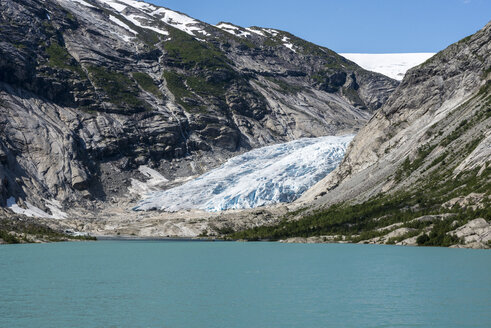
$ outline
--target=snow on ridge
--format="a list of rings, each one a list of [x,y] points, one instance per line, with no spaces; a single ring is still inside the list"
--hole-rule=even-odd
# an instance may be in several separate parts
[[[157,209],[171,212],[189,209],[199,209],[209,211],[218,211],[230,209],[252,208],[260,206],[282,202],[290,202],[296,199],[309,188],[324,177],[337,166],[344,156],[347,146],[354,136],[350,135],[341,137],[335,136],[296,140],[291,142],[269,146],[253,150],[230,159],[221,166],[193,180],[174,188],[147,194],[146,198],[139,202],[133,210],[148,210]]]
[[[272,37],[276,37],[280,32],[277,30],[269,28],[260,28],[264,31],[272,35],[274,36]]]
[[[378,54],[347,53],[340,53],[340,55],[354,62],[363,68],[372,71],[380,73],[397,80],[402,80],[405,74],[409,69],[419,65],[434,55],[436,53],[400,53]]]
[[[293,43],[292,44],[290,38],[286,37],[288,36],[285,36],[281,39],[283,40],[281,41],[285,43],[283,45],[291,50],[296,53],[296,49],[295,51]]]
[[[134,14],[128,14],[130,15],[125,15],[124,17],[137,26],[147,29],[148,29],[163,35],[169,35],[169,32],[165,30],[148,25],[144,24],[141,20],[147,20],[147,18],[145,17]]]
[[[227,23],[220,23],[214,26],[224,31],[232,34],[239,37],[246,37],[251,36],[251,33],[237,26]]]
[[[128,7],[120,2],[122,1],[108,0],[97,0],[108,5],[117,11],[120,12],[124,11],[124,10]]]
[[[116,17],[112,15],[109,16],[109,17],[112,22],[121,27],[127,31],[134,35],[136,35],[139,33],[132,29],[127,25]],[[122,35],[118,34],[123,40],[128,41],[132,38],[126,35]]]
[[[82,0],[68,0],[70,1],[78,3],[86,7],[92,8],[96,8],[96,7]]]
[[[263,32],[261,30],[250,27],[245,29],[248,31],[256,34],[257,34],[261,36],[266,37],[266,34]]]
[[[198,21],[188,16],[166,8],[159,8],[150,14],[153,16],[160,15],[165,15],[161,19],[162,21],[191,35],[195,37],[195,32],[202,34],[206,36],[211,35],[200,26],[198,26],[202,24]]]
[[[129,8],[135,9],[139,11],[143,14],[155,19],[158,19],[163,22],[176,28],[181,30],[190,35],[195,36],[195,33],[199,33],[205,36],[211,35],[203,29],[200,22],[184,14],[165,8],[156,6],[142,1],[130,0],[98,0],[110,6],[126,18],[133,22],[136,25],[143,28],[150,29],[156,32],[164,35],[168,35],[168,32],[153,26],[143,24],[140,20],[149,18],[134,13],[128,14],[122,13]]]

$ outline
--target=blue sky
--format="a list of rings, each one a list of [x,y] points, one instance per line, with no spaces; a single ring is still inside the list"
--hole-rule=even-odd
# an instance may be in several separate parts
[[[213,24],[224,21],[247,27],[252,26],[272,27],[288,31],[307,40],[327,47],[338,52],[392,53],[403,52],[436,52],[468,35],[472,34],[484,26],[491,18],[491,0],[244,0],[144,0],[176,10],[180,11],[200,20]]]

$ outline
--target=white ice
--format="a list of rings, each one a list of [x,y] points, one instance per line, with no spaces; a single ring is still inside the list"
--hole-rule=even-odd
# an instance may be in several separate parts
[[[130,15],[125,15],[124,17],[137,26],[147,29],[148,29],[163,35],[169,35],[169,32],[165,30],[148,25],[145,25],[142,21],[148,20],[146,19],[148,18],[141,16],[140,16],[133,14],[128,14]]]
[[[216,27],[221,29],[227,32],[240,37],[247,37],[251,35],[251,33],[243,30],[243,29],[231,24],[223,23],[219,23],[221,24],[216,25]]]
[[[259,35],[264,37],[266,36],[261,30],[253,28],[246,28],[246,30]]]
[[[167,31],[157,28],[154,26],[146,25],[141,22],[144,19],[149,19],[134,13],[122,12],[129,7],[138,10],[144,14],[160,20],[167,24],[183,31],[193,36],[197,33],[207,36],[210,34],[201,27],[200,22],[188,16],[171,10],[166,8],[158,7],[142,1],[128,0],[98,0],[107,4],[119,12],[136,25],[143,28],[149,29],[164,35],[168,35]]]
[[[29,217],[50,218],[52,218],[52,216],[26,201],[24,202],[27,208],[25,209],[17,205],[16,201],[14,197],[11,197],[7,199],[7,207],[15,213],[17,214],[21,214],[25,215]]]
[[[77,3],[78,3],[84,6],[92,8],[96,8],[96,7],[82,0],[69,0]]]
[[[47,206],[50,210],[52,214],[51,217],[57,219],[66,219],[68,216],[68,214],[62,211],[62,207],[60,202],[56,200],[52,199],[53,200],[45,200],[46,204],[46,208]]]
[[[112,15],[109,16],[110,20],[121,27],[135,35],[138,34],[137,32],[132,29],[126,24],[120,20],[116,17]]]
[[[160,8],[150,14],[154,16],[157,15],[164,15],[161,19],[162,21],[191,35],[195,37],[195,31],[208,37],[209,33],[204,30],[200,27],[200,22],[186,15],[164,8]]]
[[[342,53],[341,53],[340,55],[354,62],[363,68],[372,71],[380,73],[397,80],[402,80],[405,74],[409,69],[419,65],[434,55],[436,53],[403,53],[381,54]]]
[[[133,210],[150,210],[155,209],[167,211],[175,211],[189,209],[200,209],[208,211],[218,211],[230,209],[252,208],[260,206],[282,202],[290,202],[296,199],[310,187],[323,178],[338,165],[345,153],[347,146],[354,136],[330,136],[318,138],[302,139],[286,143],[256,149],[230,159],[223,165],[199,177],[180,186],[167,190],[150,193]]]
[[[116,10],[116,11],[121,12],[128,7],[120,2],[122,1],[104,0],[99,0],[99,1],[107,4]]]
[[[294,50],[294,45],[292,44],[290,39],[286,36],[285,35],[282,39],[282,42],[284,42],[284,46],[288,48],[294,52],[296,52],[295,48]]]
[[[146,196],[149,192],[158,190],[157,187],[168,182],[169,180],[165,178],[165,177],[155,170],[154,170],[149,167],[144,165],[145,166],[140,166],[138,170],[144,175],[148,178],[145,182],[135,179],[131,179],[131,186],[129,189],[130,193],[133,193],[142,196]]]

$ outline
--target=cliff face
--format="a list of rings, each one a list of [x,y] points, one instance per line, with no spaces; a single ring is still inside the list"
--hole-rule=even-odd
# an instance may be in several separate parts
[[[342,163],[338,168],[303,196],[303,200],[309,202],[317,198],[314,202],[320,205],[352,199],[365,200],[383,192],[413,191],[426,185],[438,176],[439,183],[448,184],[458,176],[477,173],[478,186],[485,186],[488,181],[489,166],[491,157],[491,118],[490,74],[491,60],[491,23],[488,23],[482,30],[450,46],[419,66],[408,71],[401,84],[382,107],[357,135],[350,146]]]
[[[340,242],[483,248],[491,248],[491,55],[491,22],[483,29],[440,52],[406,74],[401,84],[352,141],[340,166],[308,191],[295,203],[297,207],[282,218],[259,227],[254,227],[231,233],[231,238],[252,240],[263,239],[282,240],[286,242]]]
[[[143,178],[137,169],[142,165],[153,167],[170,179],[202,173],[233,155],[252,148],[299,138],[350,133],[358,130],[387,99],[398,83],[382,75],[366,71],[328,49],[314,45],[283,31],[254,27],[246,29],[227,23],[212,26],[171,10],[132,0],[7,0],[0,3],[0,204],[5,204],[6,198],[29,199],[41,207],[49,200],[55,199],[69,204],[91,199],[125,198],[132,178]]]

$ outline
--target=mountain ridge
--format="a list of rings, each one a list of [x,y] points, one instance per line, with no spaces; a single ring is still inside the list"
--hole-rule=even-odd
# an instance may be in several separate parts
[[[491,161],[491,89],[491,22],[477,33],[451,45],[422,64],[408,71],[401,84],[352,141],[340,166],[304,194],[298,202],[299,214],[286,216],[281,222],[232,234],[233,238],[258,239],[283,239],[288,242],[348,242],[481,248],[489,248],[491,243],[491,180],[489,176]]]
[[[146,179],[137,168],[147,165],[172,180],[203,173],[234,155],[258,147],[305,137],[356,133],[399,83],[376,73],[369,72],[324,47],[320,47],[285,32],[271,29],[253,28],[250,37],[240,38],[218,28],[165,8],[130,0],[58,0],[8,0],[1,3],[0,81],[2,125],[0,144],[1,174],[0,205],[12,196],[19,202],[28,201],[49,213],[48,201],[57,200],[64,208],[84,207],[96,212],[110,202],[127,202],[131,179]],[[293,49],[284,46],[287,37]]]

